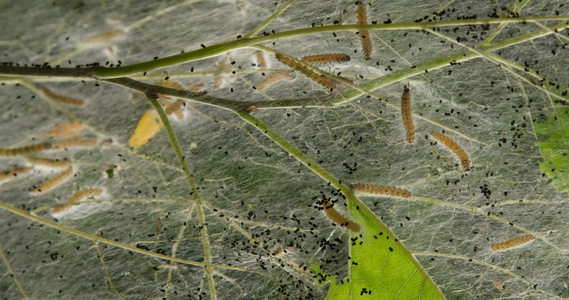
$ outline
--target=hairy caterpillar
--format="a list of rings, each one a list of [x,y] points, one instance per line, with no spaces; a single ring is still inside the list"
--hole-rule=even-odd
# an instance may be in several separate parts
[[[61,159],[53,159],[37,157],[26,157],[26,158],[30,164],[34,165],[38,165],[45,166],[51,168],[61,168],[69,166],[69,164],[72,162],[66,158],[59,160]]]
[[[143,114],[134,132],[129,141],[130,147],[138,148],[142,146],[147,143],[150,139],[156,135],[161,128],[162,124],[155,110],[149,110]]]
[[[411,192],[406,190],[394,187],[388,186],[383,186],[367,184],[357,183],[352,186],[352,190],[357,194],[364,195],[385,195],[406,198],[411,198]]]
[[[73,138],[61,141],[54,144],[55,149],[56,148],[61,148],[80,147],[90,147],[96,145],[98,140],[96,137],[79,137],[77,138]]]
[[[460,160],[464,170],[469,172],[470,168],[470,161],[467,154],[466,153],[458,144],[451,139],[445,135],[439,132],[434,131],[430,133],[433,137],[443,144],[453,152],[459,159]]]
[[[84,101],[80,99],[78,99],[71,97],[58,94],[52,91],[46,87],[42,87],[42,91],[46,97],[53,101],[62,103],[75,106],[80,106],[84,105]]]
[[[328,63],[332,63],[339,62],[337,63],[347,62],[351,59],[349,55],[344,53],[334,53],[332,54],[323,54],[307,56],[302,57],[301,60],[302,61],[308,64],[313,65],[320,65]]]
[[[31,169],[31,167],[14,167],[12,169],[0,172],[0,183],[6,181],[19,175],[25,173],[29,172]]]
[[[4,149],[0,148],[0,156],[13,156],[22,155],[34,152],[37,152],[50,149],[54,146],[50,143],[39,143],[18,148],[8,149]]]
[[[279,53],[276,53],[275,56],[276,59],[286,65],[300,72],[309,78],[321,85],[327,88],[331,89],[335,88],[335,83],[321,76],[320,75],[304,66],[300,63],[294,60]]]
[[[340,226],[345,227],[353,232],[360,232],[360,226],[356,223],[346,218],[333,208],[333,204],[327,198],[323,197],[320,204],[324,209],[327,215],[332,221]]]
[[[493,251],[503,251],[522,246],[534,240],[535,238],[536,237],[530,234],[526,235],[521,236],[508,240],[509,241],[493,244],[491,247]]]
[[[263,90],[268,87],[281,80],[292,81],[293,79],[288,72],[282,71],[284,72],[278,72],[271,75],[266,78],[258,85],[257,86],[257,90]]]
[[[95,188],[93,189],[84,189],[79,191],[69,198],[65,204],[55,207],[51,210],[52,215],[53,214],[59,214],[64,212],[68,210],[75,203],[79,202],[84,199],[90,197],[98,196],[98,195],[102,194],[103,190],[101,189]]]
[[[368,30],[360,30],[359,33],[362,45],[364,57],[366,60],[370,60],[373,51],[371,41]],[[358,9],[357,21],[357,25],[367,25],[367,13],[366,4],[360,1],[357,1]]]
[[[125,35],[127,33],[122,29],[113,29],[108,31],[100,33],[93,34],[85,37],[80,40],[81,43],[86,44],[105,44],[109,42],[111,40]]]
[[[81,124],[77,120],[73,122],[67,122],[56,125],[51,129],[49,130],[48,134],[51,136],[57,136],[66,138],[76,136],[83,128]]]
[[[414,143],[415,137],[415,129],[412,118],[411,109],[411,103],[410,90],[404,85],[404,91],[401,98],[401,109],[402,117],[406,132],[406,138],[409,143]]]
[[[65,170],[55,176],[51,178],[43,184],[31,190],[32,195],[33,194],[37,194],[41,193],[46,192],[55,187],[56,187],[62,183],[68,178],[72,175],[73,171],[72,167],[68,166]]]

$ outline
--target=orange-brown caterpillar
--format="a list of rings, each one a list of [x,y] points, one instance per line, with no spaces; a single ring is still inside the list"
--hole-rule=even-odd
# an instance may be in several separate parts
[[[0,147],[0,156],[13,156],[22,155],[34,152],[37,152],[50,149],[54,146],[50,143],[39,143],[18,148],[8,149],[1,149]]]
[[[271,75],[264,79],[260,84],[256,86],[258,91],[259,90],[263,90],[268,87],[281,80],[283,80],[292,81],[293,79],[288,72],[282,71],[284,72],[278,72]]]
[[[26,157],[26,158],[30,164],[34,165],[38,165],[45,166],[51,168],[61,168],[69,166],[69,164],[72,162],[66,158],[62,159],[53,159],[37,157]]]
[[[78,99],[71,97],[58,94],[52,91],[46,87],[42,87],[42,91],[46,97],[53,101],[75,106],[81,106],[84,104],[84,100]]]
[[[333,204],[326,198],[324,196],[320,202],[320,204],[324,209],[327,216],[335,223],[343,227],[345,227],[353,232],[360,232],[360,226],[356,223],[346,218],[333,208]]]
[[[323,54],[307,56],[302,57],[301,60],[302,61],[308,64],[313,65],[320,65],[328,63],[332,63],[339,62],[337,63],[347,62],[351,59],[349,55],[344,53],[333,53],[331,54]]]
[[[359,33],[362,45],[364,57],[366,60],[370,60],[373,51],[371,41],[368,30],[360,30]],[[366,4],[360,1],[357,2],[358,7],[357,24],[360,25],[367,25],[367,13]]]
[[[67,138],[75,136],[83,129],[82,125],[77,120],[73,122],[67,122],[56,125],[51,129],[49,130],[48,134],[52,136],[57,136]]]
[[[522,246],[534,240],[535,238],[536,237],[530,234],[526,235],[520,236],[509,240],[505,242],[494,244],[491,247],[493,251],[503,251]]]
[[[462,147],[461,147],[455,142],[451,139],[445,135],[439,132],[434,131],[430,133],[433,137],[443,144],[453,152],[459,159],[460,160],[464,170],[469,172],[470,168],[470,161],[468,156]]]
[[[77,138],[73,138],[65,140],[59,142],[54,144],[55,149],[56,148],[61,148],[80,147],[89,147],[93,146],[97,144],[98,139],[94,137],[79,137]]]
[[[62,183],[68,178],[72,175],[73,171],[72,167],[68,166],[65,170],[55,176],[51,178],[43,184],[31,190],[32,195],[33,194],[37,194],[41,193],[46,192]]]
[[[95,188],[93,189],[84,189],[79,191],[69,198],[67,202],[63,205],[58,206],[53,208],[51,211],[52,214],[57,214],[62,213],[68,210],[75,203],[79,202],[84,199],[90,197],[92,197],[100,195],[103,191],[102,189]]]
[[[13,178],[21,174],[23,174],[29,172],[31,169],[31,167],[14,167],[12,169],[0,172],[0,182],[3,182]]]
[[[275,56],[276,59],[286,65],[300,72],[309,78],[321,85],[327,88],[331,89],[335,88],[335,83],[321,76],[320,75],[304,66],[300,63],[294,60],[279,53],[276,53]]]
[[[352,190],[357,194],[376,195],[386,195],[405,198],[409,198],[412,196],[410,191],[394,187],[388,186],[383,186],[367,184],[357,183],[352,186]]]
[[[411,107],[411,103],[410,90],[404,85],[404,91],[401,98],[401,109],[402,117],[406,132],[406,138],[409,143],[414,143],[415,137],[415,129],[412,118]]]

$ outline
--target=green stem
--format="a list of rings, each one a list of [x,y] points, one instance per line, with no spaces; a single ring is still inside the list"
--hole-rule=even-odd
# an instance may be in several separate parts
[[[200,229],[204,255],[204,268],[207,275],[211,299],[216,299],[217,297],[213,275],[214,275],[211,258],[211,247],[209,241],[206,222],[202,207],[202,200],[198,193],[197,187],[189,169],[178,140],[166,114],[161,104],[157,101],[157,97],[153,94],[147,94],[147,99],[157,112],[167,133],[179,163],[181,166],[187,182],[190,188],[192,197],[195,201],[196,209],[200,225]]]
[[[248,38],[254,35],[267,26],[271,21],[277,17],[285,10],[291,5],[297,1],[295,0],[290,0],[275,11],[272,15],[259,25],[243,37]]]
[[[449,55],[432,60],[404,69],[398,70],[368,82],[364,84],[360,85],[363,89],[372,91],[392,83],[397,82],[409,78],[427,71],[435,70],[447,66],[452,63],[457,63],[481,57],[481,55],[470,51],[463,51],[458,53]],[[556,31],[561,31],[566,29],[567,23],[562,23],[548,29],[544,29],[520,36],[498,43],[487,46],[480,47],[480,50],[490,52],[494,51],[543,36],[551,34],[551,30]],[[339,95],[331,100],[334,104],[339,105],[344,104],[362,95],[360,91],[354,90],[350,90]]]
[[[358,25],[330,25],[292,30],[251,38],[241,38],[237,40],[221,44],[210,46],[193,51],[128,66],[109,68],[97,66],[93,68],[95,75],[102,78],[112,78],[121,77],[151,71],[157,69],[211,57],[233,50],[246,47],[260,43],[289,37],[326,32],[352,31],[363,30],[378,30],[382,31],[401,30],[422,30],[428,28],[433,28],[453,26],[476,25],[483,25],[505,23],[517,23],[545,21],[565,20],[569,19],[569,16],[552,16],[550,17],[510,18],[478,19],[474,20],[457,20],[414,23],[380,24]]]

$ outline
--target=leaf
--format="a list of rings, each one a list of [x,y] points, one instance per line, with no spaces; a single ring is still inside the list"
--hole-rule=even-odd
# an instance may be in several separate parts
[[[569,107],[557,105],[545,122],[534,122],[534,128],[540,139],[538,143],[542,154],[545,160],[539,163],[540,169],[550,178],[555,189],[561,192],[569,192]]]
[[[359,232],[350,232],[350,246],[349,275],[338,284],[336,276],[326,276],[322,270],[320,264],[311,264],[311,268],[314,272],[321,285],[330,280],[331,284],[327,299],[347,299],[351,297],[363,296],[367,299],[446,299],[429,276],[425,272],[416,260],[391,231],[386,231],[384,225],[363,203],[350,203],[349,208],[350,214],[362,228]]]

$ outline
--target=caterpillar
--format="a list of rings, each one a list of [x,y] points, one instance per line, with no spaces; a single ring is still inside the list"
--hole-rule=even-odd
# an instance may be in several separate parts
[[[455,142],[451,139],[445,135],[439,132],[434,131],[430,133],[433,137],[443,144],[448,148],[458,157],[461,162],[462,166],[465,171],[469,171],[470,169],[470,161],[468,156],[462,147],[461,147]]]
[[[56,125],[51,129],[49,130],[48,134],[51,136],[57,136],[66,138],[76,136],[83,128],[81,124],[77,120],[73,122],[67,122]]]
[[[56,187],[62,183],[68,178],[72,175],[73,171],[72,167],[68,166],[65,170],[58,174],[39,186],[32,189],[31,192],[33,194],[37,194],[46,192]]]
[[[81,147],[90,147],[96,145],[98,140],[96,137],[77,137],[79,138],[74,138],[68,139],[55,143],[54,146],[56,148],[60,148]]]
[[[509,241],[493,244],[491,247],[493,251],[503,251],[522,246],[534,240],[535,238],[536,237],[530,234],[526,235],[521,236],[508,240]]]
[[[353,232],[360,232],[360,226],[356,223],[346,218],[333,208],[333,204],[327,198],[323,197],[320,204],[324,209],[327,215],[332,221],[340,226],[345,227]]]
[[[409,198],[412,196],[410,191],[394,187],[388,186],[373,185],[369,184],[356,183],[352,186],[352,190],[357,194],[374,196],[375,195],[385,195],[405,198]]]
[[[496,289],[501,290],[503,290],[505,287],[502,282],[501,282],[497,276],[494,276],[493,279],[493,283]]]
[[[81,43],[86,44],[105,44],[109,42],[111,40],[125,35],[126,34],[125,30],[121,29],[113,29],[108,31],[100,33],[93,34],[85,37],[80,40]]]
[[[66,158],[62,159],[53,159],[37,157],[26,157],[26,158],[30,164],[34,165],[38,165],[45,166],[51,168],[61,168],[69,166],[69,164],[72,162]]]
[[[368,30],[360,30],[359,35],[361,40],[364,57],[366,60],[370,60],[373,51],[371,41]],[[357,21],[357,25],[367,25],[367,13],[366,4],[360,1],[357,1],[358,9]]]
[[[351,58],[348,54],[342,53],[333,53],[331,54],[323,54],[307,56],[302,57],[301,60],[302,61],[308,64],[313,65],[320,65],[328,63],[332,63],[339,62],[337,63],[349,62]]]
[[[71,97],[58,94],[52,91],[46,87],[43,87],[42,90],[43,94],[48,98],[53,101],[62,103],[75,106],[81,106],[85,105],[83,100]]]
[[[22,155],[34,152],[37,152],[50,149],[54,146],[50,143],[39,143],[18,148],[8,149],[4,149],[0,148],[0,156],[13,156]]]
[[[102,195],[103,190],[98,188],[95,188],[91,189],[84,189],[79,191],[69,198],[65,204],[52,208],[51,213],[54,214],[60,214],[66,211],[72,206],[76,203],[86,198]]]
[[[29,172],[31,169],[31,167],[14,167],[12,169],[0,172],[0,183],[6,181],[19,175],[22,174]]]
[[[312,80],[325,87],[331,89],[335,88],[335,83],[321,76],[295,60],[294,60],[279,53],[276,53],[275,56],[276,59],[286,65],[300,72]]]
[[[258,85],[257,86],[257,90],[263,90],[277,82],[283,80],[289,81],[289,82],[293,80],[293,79],[288,72],[282,71],[284,72],[278,72],[271,75],[266,78]]]
[[[129,145],[134,148],[138,148],[142,146],[147,143],[150,139],[156,135],[162,126],[162,124],[155,110],[149,110],[143,114],[134,132],[129,141]]]
[[[266,67],[266,63],[263,52],[261,51],[256,51],[255,54],[256,55],[257,67],[262,68]]]
[[[404,91],[401,98],[401,109],[402,117],[406,132],[406,138],[409,143],[413,144],[415,139],[415,129],[412,118],[411,109],[411,103],[410,90],[404,85]]]

